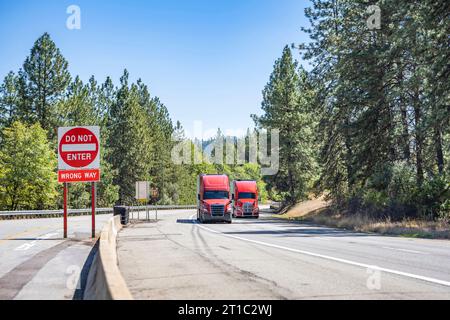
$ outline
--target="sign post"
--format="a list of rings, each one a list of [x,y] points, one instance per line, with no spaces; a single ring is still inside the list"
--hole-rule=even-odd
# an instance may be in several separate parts
[[[91,191],[92,197],[91,195],[92,205],[92,238],[95,238],[95,220],[96,202],[96,182],[92,182],[91,185]]]
[[[149,210],[148,206],[149,188],[149,182],[147,181],[136,181],[136,193],[135,198],[136,200],[141,202],[145,201],[146,220],[149,220]],[[138,214],[138,219],[139,217],[139,212]]]
[[[158,221],[158,212],[157,203],[159,195],[159,190],[156,188],[152,188],[151,191],[151,195],[152,203],[154,203],[155,207],[155,220]]]
[[[63,203],[64,209],[64,238],[67,238],[67,198],[68,188],[67,183],[64,183],[63,189],[64,187],[63,194],[63,199],[64,205]]]
[[[83,182],[91,182],[92,218],[92,237],[95,238],[95,221],[96,199],[96,182],[100,181],[100,128],[97,126],[91,126],[89,127],[62,127],[58,128],[58,182],[64,183],[64,238],[67,238],[67,213],[68,183]]]

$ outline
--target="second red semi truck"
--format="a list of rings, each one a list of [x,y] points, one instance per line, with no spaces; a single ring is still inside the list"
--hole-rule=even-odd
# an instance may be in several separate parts
[[[232,194],[232,198],[234,202],[233,209],[233,217],[248,217],[259,218],[258,194],[258,190],[256,181],[240,181],[238,180],[233,182]]]
[[[201,223],[214,222],[223,222],[232,223],[232,205],[230,191],[230,185],[228,176],[224,175],[207,175],[203,174],[198,177],[197,194],[198,203],[197,208],[198,209],[197,218]]]

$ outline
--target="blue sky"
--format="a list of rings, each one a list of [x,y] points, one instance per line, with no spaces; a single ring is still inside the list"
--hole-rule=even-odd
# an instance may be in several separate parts
[[[69,69],[73,76],[78,75],[85,81],[93,74],[100,83],[109,75],[117,86],[124,67],[129,70],[132,82],[140,78],[149,86],[152,95],[157,95],[168,108],[173,120],[180,120],[185,128],[192,133],[194,121],[203,121],[203,129],[243,129],[254,126],[249,114],[260,113],[261,91],[268,80],[275,60],[280,56],[285,45],[307,41],[307,36],[299,28],[309,24],[303,12],[310,2],[305,0],[152,0],[106,1],[70,0],[10,1],[0,0],[0,75],[2,79],[10,70],[18,71],[35,40],[44,32],[48,32],[69,62]],[[66,29],[67,7],[74,4],[81,8],[81,30]]]

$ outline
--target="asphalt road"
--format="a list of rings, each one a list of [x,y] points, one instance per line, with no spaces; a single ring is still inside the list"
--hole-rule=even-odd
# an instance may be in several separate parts
[[[181,210],[161,213],[159,223],[136,223],[119,232],[118,249],[119,267],[135,299],[338,299],[450,299],[450,241],[410,239],[351,232],[312,225],[273,219],[270,214],[263,214],[260,220],[233,220],[233,224],[213,224],[199,225],[194,220],[195,210]]]
[[[85,282],[90,261],[90,255],[95,242],[91,238],[91,216],[68,217],[68,240],[63,239],[63,222],[62,218],[22,220],[0,220],[0,300],[23,299],[54,300],[80,299],[82,295],[82,289]],[[96,230],[98,233],[111,215],[97,215],[96,220]]]

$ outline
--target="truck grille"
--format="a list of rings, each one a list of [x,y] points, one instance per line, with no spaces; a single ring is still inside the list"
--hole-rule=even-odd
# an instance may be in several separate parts
[[[253,205],[250,203],[244,203],[243,206],[243,214],[246,215],[252,215],[253,213]]]
[[[224,216],[225,210],[225,206],[223,205],[211,205],[211,212],[212,216]]]

